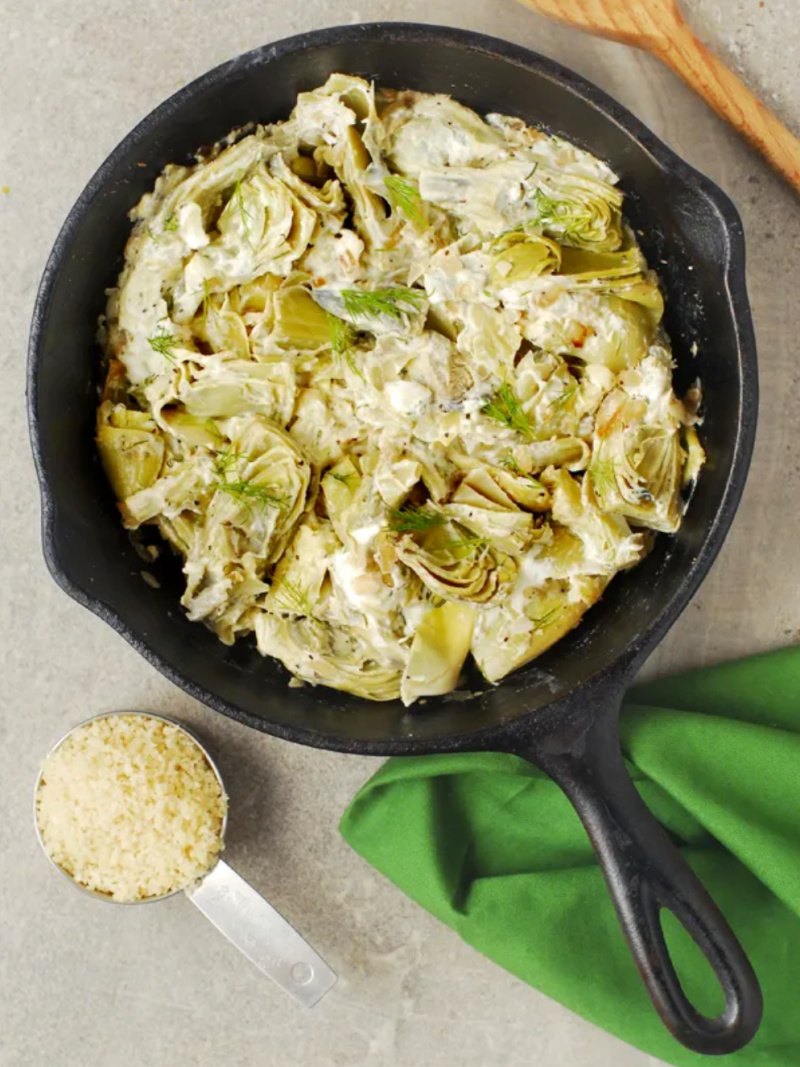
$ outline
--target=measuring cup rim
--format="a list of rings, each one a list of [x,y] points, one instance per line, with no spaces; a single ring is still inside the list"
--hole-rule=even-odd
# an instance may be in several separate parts
[[[144,898],[140,900],[119,901],[104,893],[80,884],[72,875],[57,863],[48,851],[43,840],[39,824],[37,799],[42,781],[45,763],[73,733],[97,720],[125,716],[136,716],[158,720],[176,728],[185,734],[201,751],[218,782],[223,796],[227,799],[223,778],[216,763],[206,748],[193,732],[183,724],[167,716],[151,712],[138,710],[121,710],[99,713],[89,717],[71,727],[51,747],[42,759],[33,792],[33,812],[35,833],[40,846],[50,864],[79,891],[95,899],[117,905],[139,905],[162,901],[192,888],[195,883],[174,889],[161,895]],[[220,831],[220,841],[224,842],[228,819],[228,808],[226,804]],[[207,876],[220,862],[222,848],[214,862],[200,877],[198,881]]]

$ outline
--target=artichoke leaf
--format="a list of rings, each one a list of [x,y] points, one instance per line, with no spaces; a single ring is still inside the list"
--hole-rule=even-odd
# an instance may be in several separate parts
[[[545,512],[550,509],[552,502],[548,489],[536,479],[529,475],[525,475],[509,469],[494,468],[490,471],[492,478],[514,504],[525,510],[533,512]]]
[[[531,437],[545,440],[560,436],[580,436],[587,431],[582,421],[584,416],[593,414],[603,394],[596,388],[589,375],[579,377],[573,373],[563,358],[551,352],[528,352],[517,364],[515,378],[516,395],[531,429]]]
[[[166,407],[161,410],[160,419],[166,426],[171,434],[189,448],[200,447],[214,449],[225,443],[225,438],[215,421],[211,417],[204,418],[174,407]]]
[[[353,112],[359,122],[368,127],[377,122],[377,117],[374,88],[372,83],[366,79],[353,75],[334,73],[329,76],[321,91],[327,94],[336,96]]]
[[[160,516],[155,520],[161,535],[180,553],[186,557],[193,553],[197,538],[201,530],[201,524],[198,520],[198,516],[190,512],[182,512],[170,518]]]
[[[589,607],[599,599],[607,582],[603,577],[583,578],[560,580],[550,579],[528,596],[522,611],[511,611],[506,603],[492,606],[478,614],[471,646],[472,654],[479,668],[488,681],[497,682],[512,671],[535,659],[577,625]]]
[[[503,552],[515,557],[523,551],[535,535],[535,530],[531,514],[516,508],[512,510],[488,509],[454,502],[443,505],[443,512],[449,519],[465,528],[472,537],[490,544]]]
[[[346,457],[326,472],[322,479],[322,490],[328,514],[339,540],[358,558],[362,558],[385,525],[385,508],[376,486],[372,475],[361,473],[351,457]]]
[[[587,287],[576,292],[563,291],[554,298],[548,296],[549,304],[541,315],[533,307],[522,323],[523,337],[539,348],[579,359],[588,364],[602,364],[615,374],[638,364],[647,354],[657,335],[658,316],[639,303],[611,294],[596,293]]]
[[[559,271],[562,259],[562,250],[556,242],[541,234],[529,233],[520,229],[506,232],[494,240],[489,247],[491,262],[489,278],[490,287],[495,293],[512,286],[518,293],[523,293],[531,286],[535,287],[539,278]]]
[[[184,567],[187,583],[181,602],[186,609],[188,618],[193,621],[204,620],[224,644],[232,645],[239,633],[252,631],[252,616],[270,589],[262,578],[260,564],[250,555],[238,560],[226,560],[223,556],[205,557],[194,554],[188,556]],[[226,539],[225,531],[219,531],[221,543]]]
[[[387,104],[380,116],[386,139],[386,155],[397,171],[417,179],[423,169],[441,169],[459,165],[478,168],[498,157],[503,148],[503,137],[472,110],[446,96],[405,92],[383,94]]]
[[[249,282],[236,287],[226,294],[227,298],[230,302],[231,309],[241,316],[259,316],[258,321],[266,314],[270,315],[273,294],[284,285],[285,280],[278,276],[267,272]],[[246,317],[244,321],[253,321]]]
[[[234,572],[236,580],[232,581],[225,601],[214,611],[202,617],[223,643],[232,646],[238,636],[252,632],[253,626],[253,618],[258,609],[259,602],[263,600],[270,587],[254,574]]]
[[[624,250],[615,252],[600,252],[582,248],[563,248],[558,280],[562,280],[571,288],[589,288],[596,292],[606,293],[642,305],[659,321],[663,314],[663,299],[655,274],[648,271],[644,257],[637,245]]]
[[[482,467],[477,467],[466,475],[453,495],[452,500],[455,503],[498,511],[511,511],[516,510],[514,503],[502,487],[497,483],[489,469]]]
[[[355,76],[332,73],[322,87],[299,94],[290,121],[294,125],[300,144],[322,148],[338,145],[356,123],[360,123],[372,151],[378,152],[374,142],[377,119],[373,86],[369,81]]]
[[[289,435],[260,416],[249,416],[229,420],[227,427],[232,447],[218,452],[214,462],[214,494],[207,509],[206,530],[211,539],[220,525],[235,539],[235,555],[253,554],[268,565],[277,561],[285,550],[306,507],[311,481],[311,467]]]
[[[273,613],[300,616],[314,615],[322,595],[323,585],[328,572],[330,556],[342,546],[329,523],[321,523],[315,527],[303,522],[298,528],[291,543],[275,568],[269,593],[264,601],[264,607]]]
[[[319,188],[306,182],[291,169],[282,155],[276,155],[270,161],[269,165],[271,173],[291,190],[298,199],[323,219],[326,228],[338,230],[344,222],[347,206],[341,184],[338,180],[328,180]]]
[[[456,343],[459,351],[467,357],[471,371],[479,381],[503,380],[511,374],[515,356],[522,342],[522,335],[513,312],[502,309],[495,309],[479,303],[466,303],[460,310],[464,326],[457,334]],[[441,305],[436,309],[441,314]]]
[[[290,188],[261,168],[244,180],[238,178],[216,223],[222,239],[202,250],[202,255],[218,273],[224,273],[228,284],[232,281],[237,284],[251,280],[267,271],[282,276],[289,274],[293,264],[305,251],[317,226],[316,213],[294,194]]]
[[[206,246],[195,252],[184,268],[183,277],[174,289],[173,319],[178,323],[190,321],[210,296],[253,281],[266,273],[287,277],[306,250],[317,227],[317,214],[302,202],[286,185],[274,178],[262,167],[247,177],[239,174],[226,192],[227,201],[217,221],[218,235]]]
[[[476,614],[476,609],[464,604],[448,602],[429,610],[423,617],[415,632],[401,684],[401,697],[406,707],[420,697],[438,695],[449,692],[456,687],[465,660],[469,653]]]
[[[388,214],[386,201],[370,189],[365,179],[365,174],[373,160],[356,126],[349,126],[338,143],[333,147],[320,150],[321,157],[332,166],[342,184],[351,197],[353,208],[353,219],[355,228],[369,250],[384,249],[390,243],[395,226]]]
[[[261,344],[261,351],[289,351],[314,352],[331,345],[332,341],[330,318],[306,289],[300,286],[293,286],[275,292],[273,307],[273,327],[268,339]]]
[[[484,539],[504,552],[516,557],[524,549],[534,535],[533,517],[529,512],[521,510],[496,477],[493,470],[487,467],[477,467],[469,472],[453,494],[450,502],[443,506],[443,513],[464,527],[473,535]]]
[[[567,471],[578,472],[586,469],[589,463],[591,454],[590,446],[581,438],[565,436],[521,446],[516,446],[513,450],[515,456],[522,456],[521,465],[529,466],[531,470],[540,472],[549,466],[563,467]]]
[[[159,517],[173,519],[185,511],[200,512],[202,500],[213,484],[215,475],[212,462],[208,454],[198,453],[165,469],[157,479],[149,485],[138,490],[123,500],[119,505],[125,528],[134,529]]]
[[[210,346],[213,352],[228,352],[240,360],[250,360],[250,349],[247,329],[240,314],[231,309],[230,299],[226,296],[218,307],[219,298],[209,298],[204,301],[202,314],[192,323],[193,333]]]
[[[589,478],[597,505],[605,512],[624,515],[635,524],[664,532],[676,532],[682,520],[680,498],[684,457],[680,442],[680,431],[652,425],[642,418],[642,404],[629,398],[621,389],[607,397],[602,410],[606,420],[598,425],[595,435]]]
[[[283,424],[290,419],[294,407],[296,386],[294,374],[290,365],[283,359],[266,362],[231,359],[219,354],[207,358],[190,380],[182,380],[177,391],[177,397],[188,413],[199,418],[224,418],[253,413],[262,414]]]
[[[384,503],[389,509],[395,509],[405,502],[415,485],[419,482],[422,475],[422,465],[419,460],[408,455],[403,450],[381,452],[373,473],[375,487]]]
[[[434,502],[440,503],[446,500],[452,492],[458,473],[449,455],[443,447],[435,443],[427,448],[420,447],[417,443],[410,443],[406,450],[409,456],[420,464],[421,472],[420,477],[423,485]]]
[[[341,397],[332,406],[330,393],[321,386],[302,389],[295,410],[295,418],[290,431],[292,436],[317,468],[323,469],[343,458],[345,448],[360,430],[354,420],[352,407]]]
[[[564,579],[582,575],[585,570],[585,563],[583,543],[579,537],[564,526],[554,523],[544,527],[538,540],[520,560],[518,576],[510,600],[511,610],[522,611],[529,596],[550,579]]]
[[[153,485],[161,472],[165,455],[164,441],[153,420],[147,413],[133,410],[106,400],[99,409],[96,439],[103,467],[116,498],[121,501]]]
[[[663,348],[655,347],[637,367],[619,375],[620,387],[608,394],[597,412],[589,479],[596,502],[603,511],[622,514],[636,525],[664,532],[676,532],[682,519],[681,495],[687,462],[681,439],[691,442],[691,436],[687,436],[693,416],[673,393],[670,356]],[[692,457],[692,471],[695,477],[705,457],[697,442]]]
[[[335,630],[327,624],[311,617],[287,618],[262,611],[255,615],[254,625],[258,648],[262,655],[276,657],[298,678],[314,684],[321,684],[372,700],[385,701],[399,698],[402,668],[383,665],[375,661],[369,648],[352,632],[339,627]]]
[[[618,177],[605,162],[558,136],[529,126],[520,118],[491,112],[486,117],[486,122],[494,129],[500,131],[514,154],[522,154],[561,172],[604,181],[612,185],[617,183]]]
[[[633,247],[615,252],[601,251],[584,248],[565,247],[561,250],[560,265],[556,273],[568,276],[576,283],[587,283],[603,279],[621,280],[625,278],[640,275],[645,267],[644,257],[638,247]]]
[[[135,217],[141,219],[126,250],[126,266],[120,278],[119,290],[114,294],[109,341],[124,364],[130,380],[135,386],[164,369],[164,355],[154,350],[148,339],[174,335],[176,347],[187,341],[169,320],[167,296],[174,300],[172,316],[175,322],[190,322],[204,298],[204,281],[212,278],[220,285],[212,267],[201,258],[206,248],[192,253],[189,263],[194,265],[187,277],[186,254],[193,251],[178,230],[170,232],[176,221],[179,225],[186,205],[199,205],[202,224],[211,227],[211,217],[227,189],[271,151],[263,139],[251,135],[221,153],[218,157],[190,171],[184,168],[169,168],[153,194],[144,197],[135,210]],[[179,355],[177,350],[172,352],[173,359]]]
[[[481,236],[497,236],[519,221],[519,207],[523,185],[533,170],[533,165],[525,160],[499,158],[483,167],[465,166],[448,166],[438,170],[423,170],[418,177],[421,197],[457,217],[463,232],[475,233]]]
[[[250,135],[227,148],[214,159],[205,162],[186,177],[164,201],[158,221],[165,221],[181,210],[182,206],[194,203],[200,206],[204,225],[210,230],[212,214],[227,191],[233,188],[240,177],[249,173],[265,158],[274,151],[263,139],[255,135]]]
[[[434,527],[416,538],[411,534],[404,534],[398,538],[395,547],[397,558],[415,573],[432,593],[447,600],[467,601],[478,604],[486,603],[496,596],[502,584],[510,582],[516,574],[512,559],[501,553],[494,554],[478,540],[466,538],[451,524]]]
[[[541,480],[550,489],[553,499],[552,518],[580,539],[584,548],[584,574],[597,576],[602,575],[610,576],[639,562],[646,552],[646,543],[641,534],[633,534],[623,514],[602,512],[596,501],[592,477],[585,477],[581,483],[565,470],[550,468],[542,473]]]
[[[617,251],[623,242],[622,218],[620,209],[623,201],[622,192],[607,182],[574,174],[564,174],[544,164],[533,168],[529,179],[524,185],[523,198],[525,211],[529,212],[524,221],[526,228],[536,228],[562,244],[599,251]]]
[[[101,404],[110,401],[113,404],[124,404],[128,389],[128,383],[124,365],[119,359],[109,358],[101,398]]]

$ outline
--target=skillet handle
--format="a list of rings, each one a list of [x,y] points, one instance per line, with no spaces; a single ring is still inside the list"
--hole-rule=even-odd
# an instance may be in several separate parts
[[[619,744],[615,709],[613,720],[602,714],[570,753],[548,754],[537,747],[534,755],[516,747],[517,753],[532,759],[562,787],[579,814],[595,849],[621,925],[636,964],[653,1003],[667,1029],[687,1048],[706,1055],[734,1053],[753,1039],[761,1021],[763,1007],[760,985],[751,965],[725,918],[663,829],[641,799],[625,767]],[[725,1009],[716,1019],[701,1016],[684,994],[666,945],[658,913],[664,907],[677,917],[708,960],[725,996]]]

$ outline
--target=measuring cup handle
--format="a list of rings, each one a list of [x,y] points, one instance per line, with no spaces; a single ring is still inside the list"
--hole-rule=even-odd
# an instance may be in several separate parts
[[[238,950],[289,994],[306,1007],[314,1006],[335,984],[337,976],[325,962],[287,921],[247,882],[221,859],[204,878],[185,892],[188,898]]]

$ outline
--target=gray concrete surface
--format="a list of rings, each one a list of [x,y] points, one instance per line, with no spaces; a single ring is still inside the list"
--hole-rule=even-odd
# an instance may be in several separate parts
[[[798,268],[800,264],[800,206],[795,196],[669,72],[647,56],[551,25],[510,0],[411,0],[308,0],[302,5],[269,0],[138,0],[0,0],[0,358],[3,367],[0,593],[2,715],[0,736],[0,1063],[5,1067],[160,1067],[177,1063],[200,1067],[524,1067],[643,1067],[656,1062],[604,1034],[501,971],[402,896],[349,850],[336,834],[339,813],[378,762],[299,749],[231,724],[184,697],[101,623],[60,593],[46,574],[39,545],[37,492],[27,443],[23,398],[24,355],[30,311],[44,260],[67,209],[104,156],[138,119],[183,83],[237,52],[297,31],[343,22],[398,18],[454,24],[496,34],[556,57],[601,84],[732,195],[743,215],[749,244],[749,278],[761,352],[762,412],[752,475],[730,539],[702,590],[647,668],[663,671],[795,642],[800,636],[799,477],[794,429],[800,424]],[[219,754],[233,802],[228,858],[311,939],[343,977],[335,992],[310,1014],[296,1007],[250,966],[181,898],[145,908],[118,909],[85,898],[60,881],[39,853],[31,825],[30,794],[41,755],[64,730],[88,714],[120,708],[145,708],[174,715],[198,729]],[[799,27],[795,0],[695,0],[689,14],[697,29],[798,129],[800,125]]]

